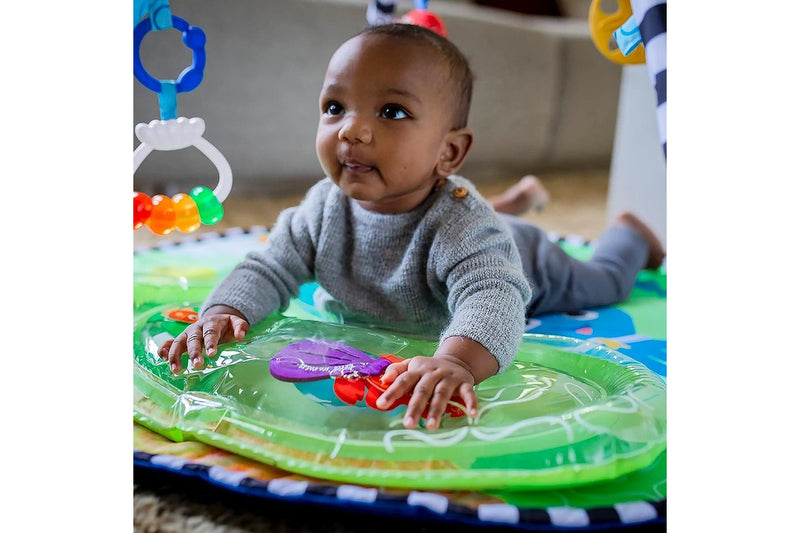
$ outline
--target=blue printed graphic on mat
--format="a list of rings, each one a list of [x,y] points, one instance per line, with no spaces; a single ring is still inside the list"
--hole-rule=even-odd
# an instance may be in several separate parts
[[[633,321],[629,314],[615,307],[603,307],[571,314],[555,314],[545,315],[530,319],[526,327],[526,333],[558,335],[574,338],[589,340],[608,347],[641,362],[651,370],[661,376],[666,378],[666,341],[638,334]],[[313,293],[318,286],[315,282],[301,285],[299,299],[312,306],[314,305]],[[638,280],[636,284],[637,289],[650,292],[665,297],[663,288],[657,282]]]
[[[666,377],[666,341],[651,338],[637,333],[632,318],[625,312],[617,308],[606,307],[570,314],[551,314],[529,319],[526,329],[527,333],[560,335],[569,337],[589,340],[606,346],[640,362],[659,375]]]

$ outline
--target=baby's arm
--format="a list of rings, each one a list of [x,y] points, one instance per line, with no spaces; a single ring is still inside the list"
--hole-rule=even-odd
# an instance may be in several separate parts
[[[464,401],[467,414],[471,417],[477,416],[477,399],[473,387],[498,371],[497,359],[479,343],[466,337],[453,337],[446,339],[440,344],[433,357],[417,356],[389,366],[385,372],[382,381],[391,384],[378,400],[376,405],[380,408],[388,408],[405,393],[413,391],[403,422],[404,427],[411,429],[418,426],[423,411],[428,407],[428,415],[426,419],[426,429],[436,430],[451,397],[460,396]]]
[[[203,362],[203,348],[209,356],[215,355],[218,344],[244,338],[250,327],[274,311],[287,308],[290,298],[297,296],[300,284],[312,278],[313,255],[321,221],[321,210],[328,190],[335,186],[326,179],[311,188],[299,207],[284,210],[270,232],[266,247],[262,250],[248,253],[246,257],[211,293],[202,305],[200,319],[188,327],[174,339],[166,341],[159,349],[159,356],[165,360],[169,360],[172,371],[177,373],[181,368],[181,355],[189,353],[191,367],[200,368]]]
[[[441,335],[441,342],[433,357],[415,357],[388,367],[384,379],[390,386],[378,400],[377,407],[387,408],[404,394],[413,391],[403,423],[406,428],[416,427],[426,406],[430,403],[426,425],[427,429],[437,429],[448,402],[456,395],[462,396],[468,416],[477,416],[477,399],[474,386],[508,367],[516,354],[524,331],[526,302],[531,298],[531,289],[523,273],[518,252],[508,228],[486,207],[477,202],[457,217],[449,210],[446,223],[439,231],[430,252],[436,276],[446,286],[447,304],[453,318]]]
[[[203,363],[203,347],[209,356],[214,356],[218,345],[235,339],[242,339],[248,332],[250,325],[241,313],[234,308],[222,305],[216,305],[209,308],[195,323],[191,324],[175,338],[165,341],[159,349],[159,355],[162,360],[169,360],[171,371],[178,372],[182,367],[181,357],[184,353],[188,353],[190,360],[190,365],[199,369]]]

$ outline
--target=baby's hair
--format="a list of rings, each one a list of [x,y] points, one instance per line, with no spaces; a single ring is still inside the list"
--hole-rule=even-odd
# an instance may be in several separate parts
[[[435,50],[450,66],[450,78],[457,92],[454,96],[454,120],[453,129],[458,129],[466,127],[470,110],[473,82],[473,75],[467,59],[451,41],[430,30],[418,25],[402,23],[390,23],[371,26],[364,29],[359,35],[384,35],[424,44]]]

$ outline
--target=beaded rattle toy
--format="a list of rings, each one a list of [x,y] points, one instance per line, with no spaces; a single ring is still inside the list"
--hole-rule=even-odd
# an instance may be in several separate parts
[[[140,192],[134,192],[133,225],[135,231],[146,225],[156,235],[167,235],[176,229],[185,233],[194,232],[202,224],[213,225],[223,218],[222,202],[227,198],[232,186],[232,170],[223,154],[202,136],[205,129],[205,120],[197,117],[189,119],[177,116],[177,93],[193,91],[202,80],[205,63],[205,34],[199,27],[191,26],[184,20],[170,13],[168,0],[136,0],[134,8],[134,76],[147,88],[158,94],[161,119],[135,125],[135,133],[141,144],[133,151],[134,174],[145,158],[154,150],[169,151],[195,146],[210,159],[219,172],[219,182],[213,191],[203,186],[194,187],[189,194],[179,193],[171,197],[159,194],[151,197]],[[192,52],[192,64],[183,71],[176,80],[157,80],[144,69],[139,54],[139,48],[144,37],[150,30],[163,30],[173,27],[182,33],[184,43]]]

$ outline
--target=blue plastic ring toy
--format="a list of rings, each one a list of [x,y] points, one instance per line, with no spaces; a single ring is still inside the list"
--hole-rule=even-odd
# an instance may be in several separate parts
[[[172,14],[172,23],[174,28],[182,32],[184,44],[192,50],[193,58],[191,66],[187,67],[178,77],[176,81],[176,93],[189,92],[196,88],[202,81],[206,58],[205,49],[206,36],[201,28],[189,25],[186,21]],[[161,93],[161,82],[149,74],[143,67],[139,54],[139,49],[144,36],[153,29],[150,17],[145,17],[134,29],[134,75],[144,86],[156,93]]]

